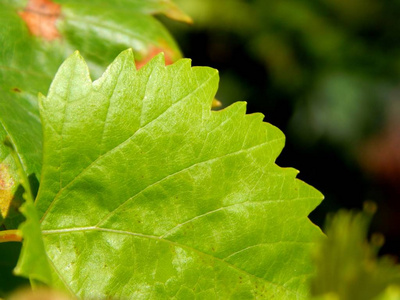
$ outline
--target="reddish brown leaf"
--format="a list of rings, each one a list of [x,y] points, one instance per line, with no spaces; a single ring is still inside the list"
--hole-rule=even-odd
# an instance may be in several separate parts
[[[27,5],[23,12],[18,13],[27,25],[32,35],[41,37],[48,41],[56,39],[60,37],[60,33],[56,27],[56,22],[60,16],[61,12],[61,6],[49,0],[29,0]]]
[[[165,59],[165,64],[168,65],[173,63],[174,61],[172,57],[173,57],[173,53],[168,49],[165,49],[158,47],[152,46],[148,52],[148,55],[143,58],[140,60],[136,60],[136,65],[137,69],[139,69],[149,62],[153,57],[162,52],[164,53]]]

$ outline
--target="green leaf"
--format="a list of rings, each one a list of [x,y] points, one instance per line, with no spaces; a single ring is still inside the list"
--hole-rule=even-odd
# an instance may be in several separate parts
[[[20,276],[24,276],[29,279],[32,287],[35,287],[44,283],[51,286],[57,286],[58,289],[68,290],[61,278],[51,266],[44,247],[43,239],[38,216],[37,211],[32,201],[27,201],[21,206],[20,210],[27,219],[20,227],[20,231],[24,238],[22,247],[20,257],[13,273]],[[20,282],[22,278],[18,277],[10,277],[10,281],[16,282]],[[3,277],[9,274],[3,270],[1,273]],[[1,287],[4,288],[4,284],[3,281]]]
[[[95,77],[100,75],[106,67],[121,50],[132,47],[136,56],[145,62],[160,51],[165,51],[171,62],[180,58],[181,54],[173,39],[161,23],[154,18],[152,14],[162,13],[180,20],[188,19],[171,1],[107,1],[99,0],[87,2],[77,1],[57,1],[61,6],[50,2],[13,0],[0,2],[0,22],[5,25],[0,27],[0,188],[0,202],[1,212],[0,223],[4,217],[6,228],[15,228],[21,221],[21,217],[17,211],[22,201],[18,175],[13,162],[9,158],[9,149],[2,144],[5,136],[9,137],[21,159],[25,172],[31,179],[31,185],[35,186],[40,176],[42,155],[42,135],[37,102],[37,96],[39,92],[46,94],[52,79],[59,66],[67,56],[71,49],[79,49],[89,58],[88,62],[91,66]],[[42,17],[40,24],[46,24],[37,35],[38,24],[28,20]],[[53,26],[56,33],[54,37],[44,32]],[[47,16],[55,16],[56,25],[47,22]]]
[[[302,299],[308,295],[308,280],[313,271],[309,256],[315,238],[322,236],[319,228],[312,224],[306,216],[321,202],[322,194],[296,178],[297,170],[277,167],[275,160],[284,145],[284,136],[276,127],[262,122],[263,114],[245,115],[246,103],[240,102],[220,111],[211,111],[211,105],[219,83],[217,70],[201,67],[191,68],[189,60],[182,60],[165,68],[163,56],[159,55],[137,72],[131,51],[125,51],[118,57],[101,78],[92,83],[85,61],[76,53],[63,64],[52,83],[48,96],[39,99],[44,136],[43,165],[41,183],[36,203],[46,252],[53,272],[71,293],[81,298],[125,297],[137,299],[198,298],[211,299],[275,297],[279,299]],[[24,243],[23,261],[33,255],[35,245]]]

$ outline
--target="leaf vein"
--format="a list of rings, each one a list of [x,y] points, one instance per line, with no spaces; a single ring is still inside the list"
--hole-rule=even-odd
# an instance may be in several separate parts
[[[269,245],[284,244],[294,244],[294,245],[298,244],[300,245],[311,244],[314,242],[308,241],[307,242],[301,241],[275,241],[271,242],[266,242],[253,245],[246,247],[231,254],[222,259],[224,260],[228,260],[231,257],[235,255],[250,249],[253,248],[261,246]]]
[[[240,268],[222,259],[192,247],[185,245],[166,239],[161,239],[160,237],[148,235],[133,233],[128,231],[111,229],[105,228],[101,228],[94,226],[89,227],[84,227],[68,229],[54,230],[46,230],[42,231],[43,236],[44,235],[56,234],[61,233],[67,233],[81,231],[97,231],[110,233],[115,234],[124,234],[141,238],[151,239],[160,241],[175,246],[173,247],[185,248],[199,254],[210,258],[218,261],[237,271],[257,280],[261,280],[275,286],[280,289],[293,295],[300,296],[299,294],[286,288],[286,287],[279,284],[258,276]]]
[[[76,177],[63,187],[61,187],[61,181],[60,184],[60,188],[54,198],[52,202],[44,213],[40,221],[42,223],[50,210],[54,205],[57,200],[57,198],[61,193],[64,190],[68,187],[73,183],[102,158],[116,151],[122,147],[137,135],[138,132],[145,130],[147,126],[148,126],[157,120],[175,106],[185,100],[210,81],[217,75],[214,74],[208,78],[202,85],[197,87],[195,90],[181,98],[181,99],[174,103],[163,112],[150,122],[144,126],[140,128],[129,137],[119,144],[98,157],[98,158],[91,163],[78,174],[75,176]]]
[[[118,206],[98,222],[96,226],[101,226],[101,224],[105,222],[111,216],[117,211],[123,208],[129,201],[133,199],[147,190],[160,183],[174,176],[190,169],[201,164],[213,162],[226,157],[240,154],[244,152],[251,151],[259,148],[265,145],[272,143],[277,140],[280,140],[279,139],[270,140],[249,148],[243,149],[216,157],[195,163],[173,173],[168,175],[149,185],[132,196],[125,200]]]

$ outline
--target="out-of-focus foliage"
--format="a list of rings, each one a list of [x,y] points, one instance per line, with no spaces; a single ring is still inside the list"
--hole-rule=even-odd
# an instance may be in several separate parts
[[[367,240],[368,229],[372,214],[375,209],[374,204],[366,203],[364,212],[339,211],[337,214],[328,218],[325,231],[328,238],[324,239],[315,250],[314,258],[317,268],[317,272],[312,283],[312,293],[319,299],[335,299],[348,300],[361,299],[365,300],[372,299],[399,299],[400,269],[392,260],[387,257],[377,258],[377,254],[384,241],[383,235],[377,234],[373,234],[369,242]]]
[[[349,150],[353,150],[361,140],[379,125],[383,118],[386,100],[400,77],[400,47],[398,15],[400,3],[395,1],[359,0],[354,1],[336,0],[289,0],[285,1],[257,0],[248,1],[240,0],[195,0],[191,1],[177,0],[183,10],[193,17],[195,26],[194,31],[208,29],[210,36],[234,33],[238,43],[244,45],[246,51],[264,65],[269,77],[265,87],[274,92],[277,99],[282,96],[294,100],[294,112],[290,127],[293,133],[304,141],[311,144],[321,139]],[[264,100],[273,101],[274,95]],[[240,83],[240,79],[233,84]]]

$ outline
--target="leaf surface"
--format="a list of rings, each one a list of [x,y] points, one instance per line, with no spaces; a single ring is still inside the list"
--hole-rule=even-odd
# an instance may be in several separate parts
[[[199,67],[192,68],[189,60],[182,60],[165,68],[163,56],[158,56],[137,72],[131,51],[124,51],[99,79],[92,83],[86,64],[77,52],[58,71],[47,97],[41,97],[40,106],[44,137],[43,165],[40,189],[36,203],[45,249],[53,274],[49,281],[60,282],[73,294],[81,298],[124,297],[136,299],[190,299],[195,297],[210,299],[274,297],[282,299],[302,299],[308,295],[307,282],[313,270],[308,256],[314,240],[322,234],[306,217],[321,201],[321,193],[296,178],[297,170],[279,167],[274,163],[284,144],[284,136],[276,127],[264,122],[261,114],[245,115],[245,103],[237,103],[221,111],[211,111],[211,105],[219,83],[217,70]],[[23,259],[32,254],[28,242],[32,237],[27,234]]]
[[[22,201],[17,172],[9,155],[9,149],[2,144],[5,137],[9,137],[21,159],[26,174],[31,177],[33,185],[37,184],[41,169],[42,153],[42,135],[37,102],[37,96],[39,92],[46,94],[52,79],[59,66],[73,49],[80,49],[88,59],[95,77],[99,76],[116,55],[126,48],[133,48],[135,55],[144,62],[159,52],[164,51],[170,63],[180,58],[181,54],[174,40],[160,22],[151,15],[161,13],[179,20],[188,21],[188,17],[181,12],[171,1],[128,1],[124,0],[108,1],[84,1],[14,0],[0,2],[0,22],[5,26],[0,26],[0,180],[0,202],[1,214],[0,223],[4,217],[7,228],[15,228],[21,219],[17,211]]]

